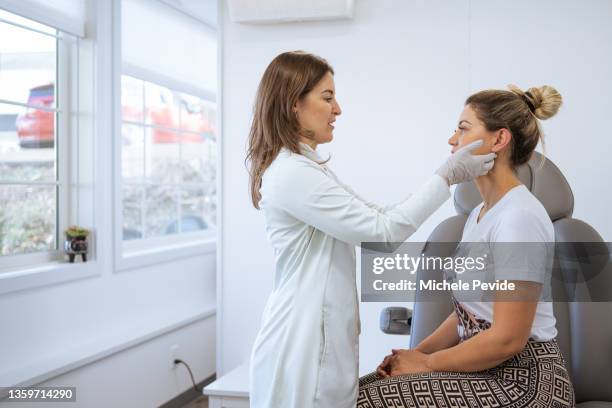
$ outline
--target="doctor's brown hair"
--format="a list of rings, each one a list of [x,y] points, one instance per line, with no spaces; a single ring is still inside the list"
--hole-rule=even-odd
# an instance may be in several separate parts
[[[530,88],[525,92],[516,86],[508,85],[509,91],[503,90],[486,90],[475,93],[466,100],[465,105],[470,105],[475,112],[477,117],[484,123],[486,129],[491,132],[504,128],[508,129],[512,134],[510,163],[514,168],[528,162],[539,141],[544,145],[543,134],[538,121],[548,119],[556,114],[562,103],[562,97],[556,89],[548,85]]]
[[[258,209],[261,198],[260,190],[262,182],[262,175],[275,159],[283,147],[295,153],[300,153],[299,146],[299,138],[301,131],[296,115],[293,109],[296,103],[315,87],[318,82],[329,72],[334,74],[332,67],[323,59],[317,56],[300,51],[284,52],[274,58],[265,70],[257,91],[254,109],[254,115],[249,136],[246,160],[250,177],[250,192],[253,205]]]

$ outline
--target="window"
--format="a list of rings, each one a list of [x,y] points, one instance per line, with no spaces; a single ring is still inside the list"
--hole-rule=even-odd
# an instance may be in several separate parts
[[[115,150],[120,159],[117,168],[116,189],[118,210],[116,224],[119,260],[139,253],[165,249],[175,251],[177,244],[186,245],[216,238],[216,191],[217,147],[216,118],[217,56],[216,29],[186,12],[160,1],[121,0],[121,95],[120,122],[115,139],[119,147]],[[140,24],[145,19],[149,24]]]
[[[215,108],[214,102],[176,91],[154,83],[123,74],[121,81],[122,104],[121,151],[123,224],[122,228],[123,240],[130,240],[214,229],[216,222],[216,163]]]
[[[60,233],[68,224],[68,207],[67,174],[63,158],[65,154],[69,119],[68,84],[65,78],[69,68],[68,55],[76,40],[70,35],[19,16],[0,10],[0,257],[2,267],[17,267],[26,264],[43,262],[59,258]]]

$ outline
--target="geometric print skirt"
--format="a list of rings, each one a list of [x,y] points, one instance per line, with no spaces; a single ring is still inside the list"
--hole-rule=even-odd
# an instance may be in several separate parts
[[[357,408],[398,408],[409,407],[413,408],[436,407],[452,408],[501,407],[532,407],[536,408],[555,407],[574,407],[575,403],[573,387],[567,371],[565,362],[556,340],[540,342],[530,339],[521,352],[497,366],[483,371],[469,373],[457,372],[434,372],[403,375],[386,378],[381,378],[374,372],[360,378]],[[474,316],[453,299],[454,307],[459,319],[460,342],[465,340],[490,327],[490,323]]]

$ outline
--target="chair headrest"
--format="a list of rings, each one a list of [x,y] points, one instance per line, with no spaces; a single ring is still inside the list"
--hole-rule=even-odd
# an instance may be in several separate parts
[[[554,163],[537,152],[534,152],[529,162],[517,168],[518,177],[521,181],[544,206],[552,221],[571,216],[573,212],[574,200],[572,191],[565,177]],[[456,211],[460,214],[468,215],[482,200],[474,182],[460,183],[456,188],[454,195],[454,203]]]

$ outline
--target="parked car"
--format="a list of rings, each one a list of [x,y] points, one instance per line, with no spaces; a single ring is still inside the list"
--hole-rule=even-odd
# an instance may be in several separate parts
[[[44,148],[53,147],[54,141],[55,114],[52,112],[31,108],[27,108],[26,112],[17,116],[16,121],[17,134],[19,141],[19,145],[24,148]],[[44,107],[52,107],[54,103],[54,84],[41,85],[30,90],[27,103],[31,105],[36,105]]]
[[[152,143],[201,143],[204,139],[204,135],[214,133],[213,126],[208,115],[214,112],[204,112],[201,105],[182,97],[179,102],[179,108],[174,107],[168,102],[173,93],[162,87],[154,87],[155,92],[150,91],[147,100],[148,105],[146,123],[154,125],[152,129]],[[54,148],[54,141],[55,113],[29,107],[26,112],[17,116],[16,123],[17,133],[20,146],[24,148]],[[28,99],[28,104],[51,108],[54,104],[54,83],[31,88]],[[129,120],[140,117],[142,113],[140,108],[124,101],[122,105],[122,115]],[[182,129],[185,133],[178,133],[170,129]]]
[[[203,141],[204,135],[212,132],[213,130],[200,105],[192,103],[184,99],[180,99],[180,119],[177,109],[171,109],[164,99],[162,94],[160,94],[160,103],[157,108],[152,108],[149,112],[151,123],[163,126],[169,126],[165,124],[171,124],[174,129],[179,128],[187,132],[179,134],[168,129],[158,128],[154,128],[152,135],[153,143],[176,143],[180,141],[184,143],[198,143]]]

